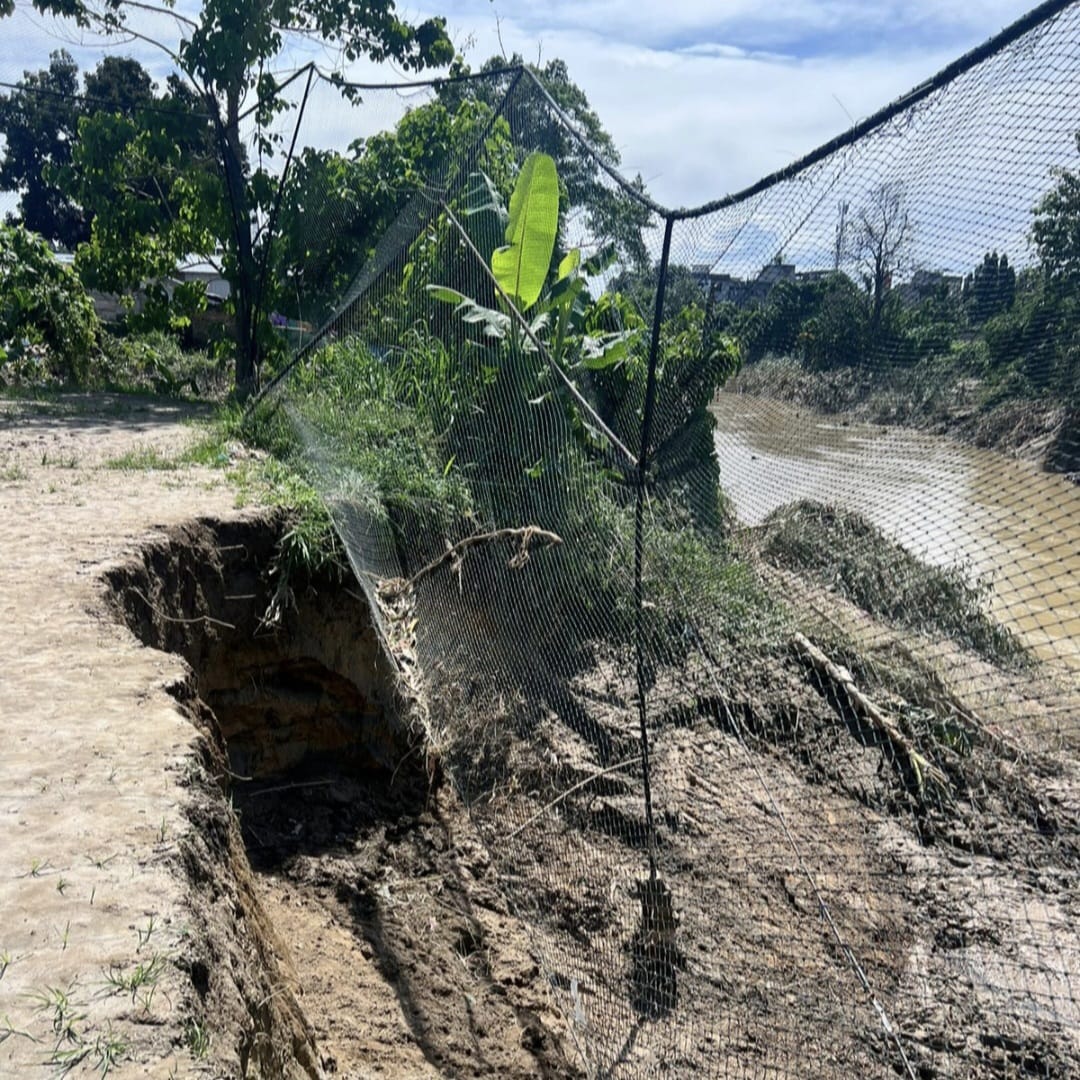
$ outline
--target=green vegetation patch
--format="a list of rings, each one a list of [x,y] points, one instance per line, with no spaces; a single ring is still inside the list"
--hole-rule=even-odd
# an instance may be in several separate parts
[[[939,632],[995,664],[1015,665],[1024,663],[1028,653],[1014,635],[984,612],[990,586],[986,581],[972,582],[961,567],[940,568],[923,562],[856,513],[810,501],[800,501],[774,511],[765,522],[763,555],[778,567],[809,574],[876,617],[910,630]]]

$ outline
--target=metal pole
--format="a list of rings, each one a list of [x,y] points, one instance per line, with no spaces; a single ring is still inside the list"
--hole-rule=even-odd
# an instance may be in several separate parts
[[[638,476],[635,521],[635,547],[634,580],[636,619],[636,669],[640,738],[650,871],[650,880],[656,880],[656,840],[652,801],[647,713],[647,699],[644,646],[643,531],[648,472],[651,456],[651,443],[655,406],[660,338],[674,218],[666,217],[654,312],[640,444],[638,448]]]

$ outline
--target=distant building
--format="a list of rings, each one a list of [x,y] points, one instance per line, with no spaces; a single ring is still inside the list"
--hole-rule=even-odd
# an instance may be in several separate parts
[[[730,274],[712,272],[707,264],[696,264],[691,268],[697,282],[713,303],[729,303],[742,307],[765,302],[774,287],[783,282],[794,282],[797,277],[795,266],[791,264],[775,261],[765,265],[754,279],[741,279]]]
[[[209,306],[218,307],[231,295],[231,286],[216,267],[206,261],[194,261],[177,267],[175,274],[164,282],[165,291],[171,296],[178,284],[198,281],[204,284]],[[98,316],[104,321],[118,321],[130,312],[140,313],[145,303],[145,295],[141,289],[134,289],[125,295],[106,293],[95,290],[88,290]],[[61,265],[73,266],[75,257],[72,253],[60,252],[54,256]]]
[[[938,271],[916,270],[909,281],[897,285],[893,290],[904,304],[913,305],[939,294],[943,291],[948,299],[960,300],[963,289],[963,276],[953,275]]]

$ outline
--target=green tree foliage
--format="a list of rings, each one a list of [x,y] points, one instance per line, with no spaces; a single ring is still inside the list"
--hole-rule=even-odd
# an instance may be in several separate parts
[[[1016,274],[1005,254],[999,256],[996,251],[986,254],[981,264],[964,279],[964,297],[971,322],[978,324],[1012,307],[1016,294]]]
[[[508,145],[505,122],[491,129],[492,109],[485,101],[465,97],[454,106],[439,100],[409,110],[394,130],[353,142],[347,155],[306,148],[290,170],[284,186],[276,231],[269,251],[274,307],[317,323],[327,316],[391,225],[423,184],[440,175],[487,132],[486,154],[490,160],[504,154]]]
[[[1044,197],[1036,208],[1031,235],[1048,283],[1055,291],[1063,292],[1080,282],[1080,171],[1063,167],[1055,170],[1055,185]],[[1080,132],[1075,139],[1080,151]]]
[[[588,230],[606,242],[614,242],[621,258],[640,270],[648,267],[648,254],[642,231],[650,224],[651,215],[647,208],[608,179],[592,154],[585,151],[581,141],[556,119],[543,95],[529,83],[519,83],[514,114],[509,119],[529,149],[545,153],[554,160],[570,206],[583,208]],[[554,59],[541,66],[528,65],[552,99],[586,141],[613,168],[621,162],[615,143],[579,86],[570,77],[568,67],[562,59]],[[439,89],[440,98],[453,109],[464,97],[482,100],[492,109],[499,107],[515,75],[505,69],[525,65],[522,57],[516,53],[509,61],[496,55],[481,65],[479,71],[493,74],[491,79],[448,83]],[[634,188],[644,195],[644,183],[639,174],[631,181]],[[468,74],[468,66],[458,61],[452,72],[456,74]]]
[[[846,274],[836,273],[823,280],[802,287],[809,294],[807,307],[812,311],[803,321],[797,334],[797,344],[808,367],[820,370],[857,364],[866,353],[871,329],[871,312],[868,308],[865,297]]]
[[[180,40],[153,39],[141,31],[139,36],[160,48],[186,79],[215,123],[216,165],[227,196],[228,222],[217,237],[225,252],[224,269],[232,285],[237,340],[236,385],[242,397],[255,387],[264,347],[263,270],[256,256],[256,232],[274,200],[275,184],[268,168],[251,165],[241,132],[242,114],[250,114],[256,129],[255,144],[264,163],[274,153],[279,139],[271,132],[272,121],[290,108],[283,83],[272,70],[291,39],[322,43],[335,50],[344,64],[366,56],[378,61],[392,60],[412,71],[449,63],[454,54],[442,19],[432,18],[413,26],[399,18],[393,0],[278,0],[269,4],[256,0],[204,0],[192,16],[173,8],[114,0],[33,0],[37,8],[110,34],[127,34],[149,10],[166,12]],[[195,233],[209,227],[201,202],[207,194],[196,180],[187,181],[181,215],[191,214],[200,220]],[[157,166],[157,154],[138,147],[138,165]],[[161,229],[157,218],[147,235],[152,246]]]
[[[86,76],[80,92],[77,64],[64,49],[51,54],[49,68],[33,73],[28,71],[7,97],[0,95],[0,131],[6,142],[0,166],[0,190],[20,192],[19,220],[28,228],[71,250],[88,239],[93,209],[76,200],[60,179],[64,169],[69,165],[78,142],[80,124],[101,114],[132,117],[155,101],[154,86],[149,74],[135,59],[108,55]]]
[[[212,256],[228,224],[223,187],[217,168],[213,127],[188,89],[175,78],[169,78],[164,94],[157,96],[151,86],[143,88],[143,100],[130,99],[126,107],[112,111],[98,110],[82,118],[70,163],[56,174],[62,189],[91,214],[90,237],[77,251],[77,266],[85,282],[101,291],[122,292],[137,285],[147,297],[148,309],[143,320],[161,322],[199,306],[205,298],[200,286],[191,286],[171,309],[165,283],[174,276],[177,265],[190,256]]]
[[[42,381],[83,382],[100,336],[100,327],[92,302],[78,278],[70,268],[61,264],[45,242],[21,226],[0,225],[0,360],[1,382]]]
[[[76,136],[81,109],[76,97],[79,91],[77,64],[65,50],[51,53],[49,68],[36,73],[26,72],[15,90],[0,96],[0,133],[5,141],[0,168],[0,190],[18,192],[20,197],[18,219],[29,229],[71,248],[88,238],[89,230],[84,215],[45,174],[48,169],[67,166]]]

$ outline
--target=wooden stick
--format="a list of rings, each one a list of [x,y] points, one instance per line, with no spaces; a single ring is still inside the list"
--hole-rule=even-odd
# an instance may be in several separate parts
[[[797,656],[829,680],[843,695],[854,714],[867,721],[897,751],[905,757],[916,778],[921,795],[925,780],[929,779],[942,788],[948,788],[948,780],[944,773],[918,752],[889,716],[857,687],[849,671],[830,659],[801,633],[795,633],[790,641]]]

